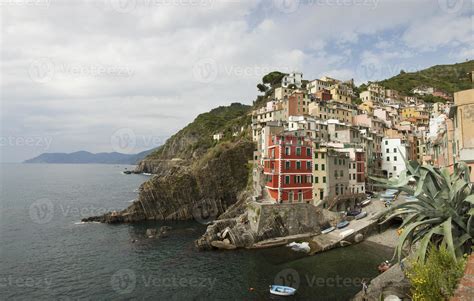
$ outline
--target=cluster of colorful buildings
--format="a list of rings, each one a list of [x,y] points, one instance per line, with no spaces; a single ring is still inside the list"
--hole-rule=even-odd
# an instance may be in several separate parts
[[[310,81],[304,80],[302,73],[294,72],[283,77],[281,84],[273,88],[266,104],[252,112],[252,134],[257,146],[254,156],[254,185],[262,187],[256,200],[278,203],[298,203],[305,202],[333,210],[345,210],[366,197],[366,193],[377,190],[371,177],[397,177],[405,168],[404,158],[438,166],[451,166],[459,160],[474,165],[474,89],[454,93],[454,102],[436,103],[426,103],[414,96],[403,96],[398,91],[387,89],[376,83],[369,83],[366,91],[356,94],[353,81],[343,81],[328,77]],[[356,97],[363,101],[357,106]]]

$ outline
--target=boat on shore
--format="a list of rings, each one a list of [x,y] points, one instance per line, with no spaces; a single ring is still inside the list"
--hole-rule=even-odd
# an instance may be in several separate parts
[[[327,228],[321,231],[321,234],[326,234],[331,232],[335,230],[337,228],[333,227],[328,227],[330,228]]]
[[[342,221],[340,222],[336,225],[337,229],[341,229],[347,227],[349,225],[349,221]]]
[[[341,238],[344,238],[354,233],[356,231],[353,229],[348,229],[344,231],[339,234]]]
[[[290,296],[295,294],[296,293],[296,289],[291,287],[279,285],[271,285],[270,288],[270,293],[274,295],[283,296]]]
[[[355,216],[355,219],[358,220],[363,218],[367,216],[367,212],[365,211],[362,212]]]

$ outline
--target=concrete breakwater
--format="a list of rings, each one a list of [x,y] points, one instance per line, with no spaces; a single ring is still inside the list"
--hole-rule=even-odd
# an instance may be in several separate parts
[[[341,214],[333,212],[304,203],[292,204],[280,204],[249,202],[245,213],[235,218],[217,221],[210,225],[204,235],[195,244],[200,249],[225,249],[246,248],[250,249],[275,247],[284,245],[295,241],[299,242],[308,241],[311,249],[308,255],[313,255],[328,250],[360,242],[373,233],[379,233],[381,229],[376,214],[380,211],[379,204],[373,204],[363,209],[369,213],[364,219],[350,221],[350,225],[343,229],[338,229],[326,234],[321,234],[321,230],[329,226],[335,226],[342,218]]]

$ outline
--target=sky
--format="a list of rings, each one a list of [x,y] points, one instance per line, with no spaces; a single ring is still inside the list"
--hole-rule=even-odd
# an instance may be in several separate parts
[[[434,65],[461,62],[474,57],[473,18],[473,0],[271,0],[259,1],[229,0],[0,0],[1,20],[1,43],[0,162],[20,162],[45,152],[69,152],[78,151],[135,153],[158,146],[200,114],[218,106],[237,102],[251,104],[258,93],[256,85],[266,73],[276,70],[286,72],[301,71],[308,81],[325,75],[344,80],[354,78],[357,84],[372,80],[381,80],[397,74],[402,70],[415,71]]]

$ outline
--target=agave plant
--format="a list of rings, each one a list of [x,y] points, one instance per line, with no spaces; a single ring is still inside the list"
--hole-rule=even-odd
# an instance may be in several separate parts
[[[384,219],[383,223],[397,216],[403,218],[402,230],[395,253],[401,261],[404,246],[417,246],[416,256],[417,260],[425,261],[427,247],[431,245],[438,247],[443,244],[449,252],[455,259],[470,251],[474,234],[473,224],[474,206],[474,185],[470,183],[468,166],[463,162],[456,163],[452,175],[447,168],[436,168],[430,165],[421,165],[416,161],[405,161],[406,169],[396,178],[385,179],[373,178],[387,188],[391,188],[406,193],[414,198],[392,207],[383,214]]]

